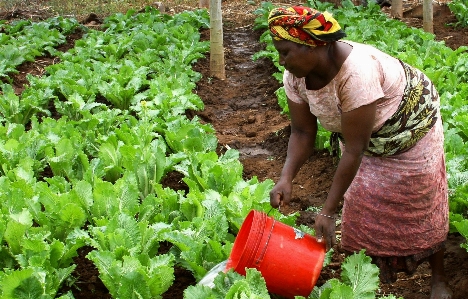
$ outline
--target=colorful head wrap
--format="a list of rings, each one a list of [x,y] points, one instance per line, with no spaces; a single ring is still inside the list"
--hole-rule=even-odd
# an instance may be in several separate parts
[[[287,8],[276,8],[271,11],[268,18],[268,22],[271,34],[275,40],[288,40],[297,43],[315,47],[319,45],[324,45],[328,42],[336,41],[346,36],[337,21],[333,18],[331,14],[326,11],[322,13],[312,8],[300,6],[294,6]]]

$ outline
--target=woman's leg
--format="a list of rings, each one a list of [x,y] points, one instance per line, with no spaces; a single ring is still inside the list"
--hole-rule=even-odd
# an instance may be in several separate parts
[[[431,286],[431,299],[451,299],[453,294],[448,285],[445,274],[444,265],[444,249],[441,249],[429,257],[429,262],[431,266],[432,271]]]

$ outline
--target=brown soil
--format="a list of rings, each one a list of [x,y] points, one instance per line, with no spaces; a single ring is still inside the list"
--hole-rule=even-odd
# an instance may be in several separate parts
[[[212,77],[209,72],[209,58],[200,60],[194,67],[203,74],[203,78],[198,84],[196,91],[205,102],[205,110],[196,113],[204,121],[213,125],[216,130],[219,141],[220,153],[229,147],[240,151],[246,180],[256,175],[260,181],[267,179],[277,180],[283,165],[290,131],[288,117],[281,113],[274,93],[280,85],[271,75],[276,70],[271,62],[264,59],[252,62],[252,55],[263,47],[258,41],[260,33],[253,30],[253,21],[256,16],[251,13],[258,5],[253,6],[241,1],[225,0],[223,4],[224,38],[226,73],[226,80],[220,80]],[[326,151],[317,151],[301,169],[294,182],[294,197],[290,206],[282,211],[286,213],[300,211],[299,223],[312,226],[314,222],[315,213],[305,210],[310,206],[321,206],[327,194],[334,172],[333,160]],[[450,234],[448,238],[445,263],[449,284],[454,292],[454,299],[468,299],[468,252],[459,246],[464,240],[459,234]],[[79,255],[76,259],[77,267],[74,273],[76,280],[75,284],[61,291],[72,290],[75,298],[111,298],[98,276],[98,272],[91,262],[84,257],[90,248],[82,248]],[[393,294],[409,299],[429,298],[430,290],[430,270],[427,264],[422,264],[413,276],[400,274],[397,283],[381,286],[381,294]],[[443,25],[455,22],[455,17],[446,11],[434,18],[434,29],[437,40],[444,40],[448,46],[454,49],[462,45],[468,46],[468,29],[453,28]],[[172,287],[164,294],[163,299],[174,299],[183,298],[183,290],[188,286],[197,283],[190,272],[180,268],[175,269],[176,280]],[[52,58],[44,57],[20,67],[21,73],[15,76],[15,86],[19,92],[26,81],[23,76],[28,73],[40,74],[44,64],[53,63]],[[340,263],[344,259],[337,246],[331,265],[323,269],[318,285],[333,277],[338,277]],[[422,28],[422,20],[418,18],[408,17],[402,20],[411,26]],[[79,34],[69,39],[67,46],[73,46],[73,38],[79,38]],[[21,10],[18,17],[27,17],[27,12]],[[173,7],[177,13],[183,7]],[[209,31],[202,34],[208,39]],[[170,181],[166,180],[166,185],[171,185]],[[178,182],[180,177],[174,177]]]

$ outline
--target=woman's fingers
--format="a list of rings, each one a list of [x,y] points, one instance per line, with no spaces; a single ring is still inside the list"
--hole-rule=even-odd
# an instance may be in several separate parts
[[[321,233],[319,235],[316,231],[316,236],[317,242],[321,243],[325,241],[324,240],[323,237]]]
[[[316,235],[317,242],[321,243],[325,242],[326,248],[327,251],[333,247],[336,243],[335,226],[335,222],[331,219],[319,219],[321,220],[317,220],[318,224],[315,228],[315,237]]]
[[[333,225],[333,231],[332,229],[328,236],[327,249],[328,250],[332,248],[336,245],[336,237],[335,228]]]
[[[282,201],[282,196],[280,192],[272,192],[272,194],[270,196],[270,204],[273,208],[277,208],[281,205]]]
[[[335,238],[334,234],[332,235],[328,235],[326,245],[326,249],[327,251],[331,249],[334,246],[335,242]]]

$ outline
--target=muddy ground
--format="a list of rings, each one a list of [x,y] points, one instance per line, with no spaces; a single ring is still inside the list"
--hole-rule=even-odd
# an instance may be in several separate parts
[[[217,131],[220,153],[229,147],[240,151],[246,180],[256,175],[260,181],[267,179],[277,180],[284,162],[289,132],[289,118],[281,113],[274,93],[281,85],[270,75],[276,70],[269,60],[252,61],[252,55],[264,46],[257,41],[261,33],[253,30],[254,10],[257,6],[238,1],[227,0],[222,3],[223,9],[226,80],[221,80],[211,77],[209,73],[209,58],[198,61],[194,69],[204,74],[195,91],[205,101],[205,110],[196,113],[204,122],[211,123]],[[291,204],[284,212],[300,211],[299,223],[313,226],[315,214],[311,211],[306,211],[309,206],[320,206],[326,197],[334,172],[333,161],[327,151],[317,151],[302,168],[294,182],[294,197]],[[448,236],[445,263],[449,284],[454,292],[454,299],[468,299],[468,253],[458,246],[464,239],[455,233]],[[78,265],[74,273],[76,280],[75,284],[61,291],[72,290],[76,299],[93,298],[111,298],[98,276],[98,272],[91,262],[84,257],[90,249],[84,247],[76,261]],[[397,283],[381,286],[381,294],[393,294],[409,299],[429,298],[430,290],[430,270],[427,264],[422,264],[413,276],[400,274]],[[434,19],[434,31],[437,39],[445,41],[448,46],[454,49],[462,45],[468,46],[468,29],[457,29],[443,25],[455,22],[455,17],[446,10],[435,10]],[[175,284],[164,294],[163,299],[181,299],[185,288],[196,283],[190,272],[177,267]],[[27,73],[40,74],[44,66],[53,62],[53,58],[41,57],[34,62],[25,64],[20,67],[20,74],[15,77],[16,90],[20,93]],[[339,275],[339,266],[343,256],[337,246],[332,263],[322,271],[318,284]],[[422,28],[422,19],[413,16],[402,19],[410,26]],[[69,38],[67,45],[61,47],[62,51],[72,47],[75,39],[80,37],[80,33]],[[15,17],[28,17],[28,11],[16,11]],[[0,14],[1,19],[10,18],[11,14]],[[168,186],[179,182],[165,181]],[[172,7],[177,12],[185,7]],[[203,34],[207,39],[210,33],[206,30]]]

